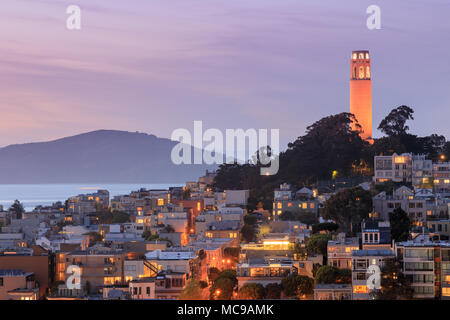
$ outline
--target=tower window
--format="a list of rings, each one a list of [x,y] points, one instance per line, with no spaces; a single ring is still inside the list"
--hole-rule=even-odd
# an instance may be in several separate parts
[[[353,60],[356,60],[357,58],[357,54],[355,53],[354,52],[352,56]]]
[[[359,59],[364,59],[364,54],[362,53],[359,54]]]
[[[369,59],[369,53],[366,53],[366,59]]]
[[[368,65],[366,68],[366,77],[369,78],[371,77],[370,71],[370,67]]]
[[[364,78],[364,68],[361,66],[359,69],[359,78],[362,79]]]

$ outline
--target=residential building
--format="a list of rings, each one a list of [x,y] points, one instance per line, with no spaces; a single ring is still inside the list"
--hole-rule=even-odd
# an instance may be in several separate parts
[[[39,300],[39,289],[38,285],[35,280],[35,276],[33,272],[25,272],[20,269],[0,269],[0,300]]]
[[[394,244],[397,257],[402,262],[403,273],[410,278],[414,292],[414,298],[423,299],[450,299],[450,242],[444,241],[434,240],[422,237],[418,237],[414,240]]]
[[[314,288],[314,300],[352,300],[352,284],[316,284]]]
[[[337,239],[328,241],[327,252],[327,260],[329,265],[339,268],[346,269],[352,269],[352,251],[359,250],[359,238],[346,238],[344,234],[339,234]]]
[[[132,300],[148,300],[156,298],[156,283],[155,285],[156,276],[154,277],[146,277],[135,280],[129,282],[129,292]]]
[[[373,179],[375,183],[380,183],[388,181],[401,182],[412,182],[412,178],[413,158],[412,154],[406,153],[399,155],[395,153],[390,156],[374,156],[374,175]]]
[[[372,250],[358,250],[352,251],[352,293],[353,300],[367,300],[371,299],[370,294],[370,289],[367,285],[368,278],[372,274],[368,272],[369,266],[374,265],[378,266],[381,270],[384,266],[385,260],[395,258],[394,250],[386,249],[380,249],[376,250],[370,249]]]
[[[381,249],[391,249],[392,245],[391,240],[391,234],[390,225],[389,221],[373,220],[363,221],[361,225],[362,237],[362,250]]]

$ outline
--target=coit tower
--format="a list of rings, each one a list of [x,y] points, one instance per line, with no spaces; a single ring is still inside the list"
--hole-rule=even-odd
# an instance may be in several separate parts
[[[353,51],[351,58],[351,69],[350,92],[350,113],[354,114],[362,130],[360,134],[361,138],[365,139],[372,142],[372,111],[371,88],[371,69],[369,51],[365,50],[360,50],[358,51]],[[352,129],[356,129],[353,124]]]

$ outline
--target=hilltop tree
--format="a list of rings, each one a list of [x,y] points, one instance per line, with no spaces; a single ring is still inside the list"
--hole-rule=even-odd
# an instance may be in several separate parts
[[[322,119],[307,127],[306,135],[300,137],[293,143],[288,144],[288,150],[280,156],[280,167],[281,173],[285,181],[296,183],[303,180],[306,183],[320,179],[330,179],[333,171],[336,171],[345,176],[350,175],[352,171],[352,165],[360,160],[363,150],[368,144],[368,143],[360,138],[358,130],[351,130],[351,124],[356,124],[357,129],[360,127],[354,115],[347,113],[341,113],[335,115],[329,116]],[[292,181],[294,176],[296,180]]]
[[[405,126],[407,120],[414,120],[413,114],[414,110],[408,106],[402,105],[393,110],[383,119],[377,129],[389,136],[398,136],[405,135],[409,128],[406,124]]]

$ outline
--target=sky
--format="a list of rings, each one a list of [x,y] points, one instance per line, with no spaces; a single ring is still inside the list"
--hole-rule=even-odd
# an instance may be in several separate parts
[[[410,124],[411,132],[420,135],[443,134],[450,140],[450,40],[450,1],[446,0],[320,0],[41,0],[2,0],[0,4],[0,146],[19,143],[46,141],[99,129],[110,129],[145,132],[168,138],[177,127],[193,130],[193,120],[202,120],[204,128],[280,129],[281,149],[289,142],[304,134],[307,126],[325,116],[349,111],[350,54],[352,50],[369,50],[372,58],[372,90],[374,137],[382,136],[375,128],[391,109],[403,104],[411,106],[415,111],[415,120]],[[66,8],[73,3],[81,8],[81,30],[67,30],[66,25]],[[381,10],[381,30],[369,30],[366,25],[368,5],[377,4]]]

